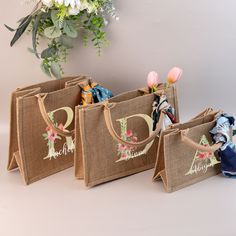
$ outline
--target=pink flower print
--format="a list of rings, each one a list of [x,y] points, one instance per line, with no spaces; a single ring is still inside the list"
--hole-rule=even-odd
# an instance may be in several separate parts
[[[48,125],[46,128],[46,131],[50,131],[51,129]]]
[[[119,143],[118,146],[118,150],[121,151],[125,150],[125,146],[124,145]]]
[[[56,141],[55,140],[57,136],[57,134],[51,130],[47,132],[48,136],[48,138],[47,136],[48,140],[52,141]]]
[[[57,137],[57,132],[53,131],[51,127],[47,126],[49,127],[46,127],[47,135],[47,139],[50,141],[55,141],[55,140]]]
[[[126,153],[122,153],[121,156],[121,158],[125,158],[123,159],[127,158],[127,154]]]
[[[130,150],[130,146],[126,145],[124,146],[124,150]]]
[[[59,129],[63,131],[64,129],[64,127],[62,123],[60,123],[58,127]]]
[[[125,135],[127,136],[125,137],[132,137],[133,135],[132,130],[127,130]]]
[[[54,134],[55,135],[57,135],[57,132],[53,131],[51,127],[48,126],[46,129],[47,132],[50,132]]]
[[[135,136],[134,136],[131,138],[132,142],[137,142],[138,140],[139,139]]]
[[[205,152],[199,152],[197,156],[199,159],[203,159],[207,157],[206,156],[209,154]]]

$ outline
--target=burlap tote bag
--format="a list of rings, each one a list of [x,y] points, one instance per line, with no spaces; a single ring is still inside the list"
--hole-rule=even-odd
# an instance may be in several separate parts
[[[215,152],[222,145],[218,144],[213,144],[211,136],[209,132],[215,125],[216,121],[216,117],[220,112],[215,112],[211,109],[207,109],[207,110],[186,123],[173,125],[171,129],[163,131],[160,136],[156,162],[153,180],[162,180],[166,191],[168,192],[172,192],[203,180],[209,177],[216,175],[220,172],[220,162]]]
[[[150,117],[152,110],[152,104],[154,100],[155,94],[146,94],[144,90],[136,90],[122,94],[110,99],[108,103],[104,103],[85,107],[76,107],[76,141],[75,164],[75,174],[77,178],[85,180],[86,186],[92,186],[96,185],[119,178],[140,172],[154,167],[158,141],[157,135],[159,135],[161,120],[153,133],[152,128],[152,118]],[[166,92],[169,102],[175,109],[176,116],[178,121],[178,110],[176,92],[175,87],[169,87]],[[160,120],[164,117],[162,114]]]
[[[78,77],[71,77],[50,81],[19,89],[12,93],[11,104],[10,140],[9,151],[9,157],[7,169],[12,170],[18,168],[26,184],[29,184],[40,179],[72,166],[75,146],[74,141],[74,135],[72,131],[74,128],[74,114],[75,106],[79,105],[81,100],[79,83],[88,79],[85,75]]]

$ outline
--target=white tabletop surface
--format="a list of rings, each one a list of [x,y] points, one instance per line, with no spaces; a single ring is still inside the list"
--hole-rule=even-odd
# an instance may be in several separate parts
[[[162,236],[236,236],[236,180],[225,178],[219,175],[171,194],[165,193],[161,182],[153,183],[151,180],[152,170],[118,180],[90,189],[85,188],[82,181],[76,180],[73,176],[73,167],[25,187],[18,171],[8,173],[6,169],[8,138],[8,134],[2,130],[0,146],[1,153],[0,172],[0,236],[7,236],[117,236],[144,236]]]

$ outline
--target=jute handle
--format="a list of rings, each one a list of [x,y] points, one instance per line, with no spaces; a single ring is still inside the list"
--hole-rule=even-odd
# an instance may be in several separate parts
[[[208,147],[202,145],[197,143],[188,137],[187,136],[187,135],[189,131],[189,129],[185,129],[187,130],[182,130],[181,133],[181,140],[187,145],[197,150],[203,151],[206,152],[214,152],[220,148],[221,146],[222,148],[222,143],[218,143]]]
[[[73,135],[73,131],[64,131],[56,127],[55,126],[49,117],[44,104],[44,101],[47,95],[48,94],[37,94],[36,96],[38,100],[38,103],[40,111],[41,114],[43,119],[48,126],[55,132],[64,137],[72,136]]]
[[[124,145],[128,145],[134,147],[138,147],[146,145],[156,138],[156,137],[159,133],[161,129],[161,126],[163,122],[164,116],[163,112],[161,112],[160,118],[155,131],[147,138],[141,141],[137,142],[129,142],[122,139],[116,132],[113,125],[111,115],[111,110],[108,103],[104,103],[104,116],[106,125],[109,132],[112,137],[118,142]]]

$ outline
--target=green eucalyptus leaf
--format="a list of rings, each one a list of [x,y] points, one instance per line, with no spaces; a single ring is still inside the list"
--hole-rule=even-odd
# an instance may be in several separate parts
[[[50,26],[52,27],[49,27],[44,30],[44,34],[47,38],[52,39],[60,37],[62,33],[60,32],[62,31],[54,26]]]
[[[57,15],[58,13],[58,11],[54,10],[52,10],[51,13],[51,18],[55,27],[59,29],[61,28],[60,20],[59,19]]]
[[[48,76],[51,77],[50,69],[49,69],[47,65],[46,65],[42,62],[40,66],[42,71]]]
[[[73,48],[73,39],[65,35],[63,35],[59,38],[59,42],[66,48],[69,49]]]
[[[21,23],[24,19],[26,17],[24,17],[20,18],[17,22],[17,23]]]
[[[39,57],[39,56],[37,52],[37,44],[36,40],[38,29],[39,23],[41,18],[41,14],[37,15],[34,21],[32,32],[32,43],[35,54],[38,59]]]
[[[67,34],[67,36],[71,37],[72,38],[76,38],[78,35],[78,33],[74,26],[74,23],[72,21],[66,20],[64,22],[63,28],[63,32]]]
[[[56,52],[57,52],[55,48],[54,48],[48,47],[50,48],[46,48],[46,49],[42,51],[41,56],[41,58],[46,59],[44,58],[49,58],[56,54]]]
[[[51,64],[51,68],[50,68],[52,75],[58,79],[60,79],[62,75],[61,74],[61,70],[59,64],[55,62],[52,62]]]
[[[16,30],[12,28],[5,24],[4,25],[9,31],[14,32]]]
[[[25,17],[20,24],[12,40],[11,41],[10,46],[13,46],[17,40],[21,37],[27,28],[30,23],[32,19],[32,17],[33,16],[29,15]]]

